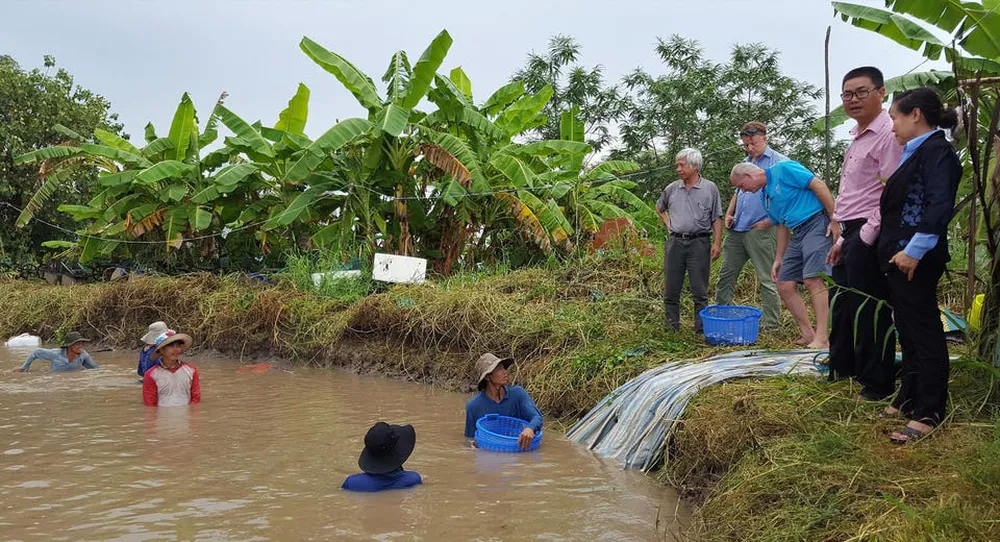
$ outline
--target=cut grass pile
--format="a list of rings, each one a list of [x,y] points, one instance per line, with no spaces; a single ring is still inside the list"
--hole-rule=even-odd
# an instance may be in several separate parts
[[[687,410],[683,426],[671,443],[671,461],[658,475],[702,502],[699,540],[1000,540],[1000,408],[997,401],[997,369],[969,359],[953,362],[949,421],[921,442],[904,446],[890,445],[887,434],[903,426],[904,420],[877,417],[884,404],[860,401],[857,387],[848,382],[829,383],[807,378],[784,378],[726,383],[702,393]]]

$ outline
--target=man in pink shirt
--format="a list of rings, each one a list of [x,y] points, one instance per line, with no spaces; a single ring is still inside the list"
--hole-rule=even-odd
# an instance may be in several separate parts
[[[886,181],[899,165],[903,149],[892,133],[892,121],[882,105],[886,94],[881,71],[873,67],[860,67],[848,72],[843,79],[841,96],[845,112],[858,123],[851,131],[853,139],[845,154],[834,217],[842,225],[842,233],[828,253],[828,263],[833,265],[832,276],[838,286],[831,295],[830,380],[854,376],[862,386],[861,395],[863,399],[880,400],[894,392],[895,337],[891,330],[892,320],[891,310],[883,304],[876,312],[877,301],[886,299],[886,284],[878,264],[874,245],[880,229],[879,203]]]

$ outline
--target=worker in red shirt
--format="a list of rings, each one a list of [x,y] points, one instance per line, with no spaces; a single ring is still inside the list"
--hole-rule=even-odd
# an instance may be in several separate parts
[[[155,351],[161,355],[160,365],[151,368],[143,375],[143,401],[146,406],[180,406],[201,402],[199,375],[195,367],[179,360],[180,356],[189,349],[193,341],[189,335],[168,330],[156,338]]]

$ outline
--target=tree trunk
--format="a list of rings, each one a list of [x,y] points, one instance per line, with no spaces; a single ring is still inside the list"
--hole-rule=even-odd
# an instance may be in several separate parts
[[[985,360],[991,360],[994,366],[1000,367],[1000,300],[1000,223],[987,218],[984,223],[986,227],[991,260],[989,282],[985,292],[983,308],[980,317],[980,326],[979,353],[981,358]],[[989,183],[984,182],[980,189],[986,191],[986,184],[990,185],[990,197],[985,199],[984,214],[993,212],[1000,197],[1000,167],[995,167]],[[994,163],[1000,166],[1000,137],[993,136]],[[1000,111],[999,103],[995,111]],[[970,233],[975,236],[975,231]]]
[[[443,256],[436,267],[443,276],[450,276],[459,257],[463,251],[468,234],[467,220],[459,218],[454,208],[449,207],[442,213],[440,242],[438,247]]]
[[[830,111],[831,103],[830,94],[831,89],[830,84],[829,55],[831,25],[826,29],[824,57],[825,61],[825,126],[824,163],[823,180],[828,183],[831,181],[830,176],[831,126]]]
[[[994,366],[1000,367],[1000,349],[998,345],[1000,341],[1000,261],[995,254],[991,266],[990,283],[987,289],[980,319],[979,356],[985,360],[991,360]]]
[[[409,229],[406,200],[402,199],[404,196],[403,185],[401,184],[396,187],[396,199],[394,203],[396,217],[399,224],[400,234],[398,241],[397,254],[404,256],[410,256],[413,254],[412,239]]]

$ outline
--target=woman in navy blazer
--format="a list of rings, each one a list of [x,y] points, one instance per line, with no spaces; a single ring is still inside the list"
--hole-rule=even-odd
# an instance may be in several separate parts
[[[947,228],[952,216],[962,169],[958,156],[942,129],[953,129],[957,124],[957,112],[944,108],[936,91],[925,87],[897,94],[889,111],[896,139],[905,146],[900,166],[888,180],[880,202],[881,224],[877,252],[888,283],[889,299],[902,350],[903,366],[900,391],[884,414],[890,416],[901,414],[909,420],[906,426],[892,434],[891,441],[898,444],[912,442],[924,436],[944,419],[948,390],[949,358],[937,302],[937,286],[949,259]]]

